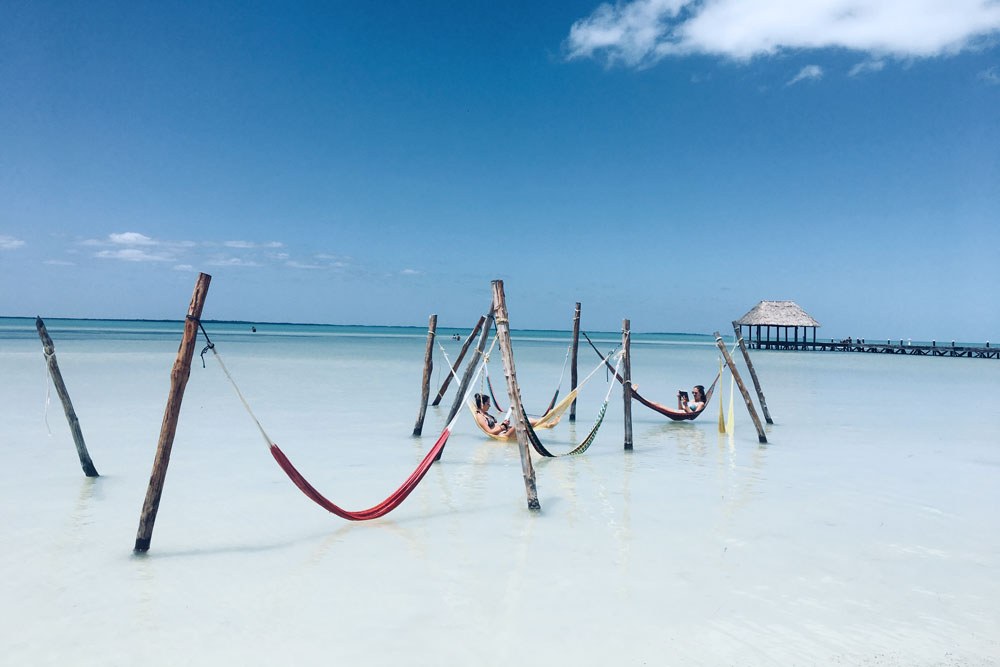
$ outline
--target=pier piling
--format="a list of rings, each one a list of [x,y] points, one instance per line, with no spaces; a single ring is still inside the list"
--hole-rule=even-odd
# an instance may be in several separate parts
[[[744,340],[741,335],[738,324],[734,320],[733,325],[737,340],[744,359],[752,379],[765,420],[769,424],[773,424],[773,421],[768,410],[764,395]]]

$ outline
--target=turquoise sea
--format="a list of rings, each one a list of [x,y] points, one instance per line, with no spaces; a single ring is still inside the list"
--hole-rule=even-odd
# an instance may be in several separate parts
[[[1000,654],[1000,437],[1000,366],[995,360],[759,351],[752,354],[774,421],[761,445],[737,391],[734,398],[735,434],[718,433],[719,405],[729,412],[731,385],[725,377],[706,412],[695,422],[675,423],[633,403],[634,451],[624,452],[621,389],[613,388],[607,416],[592,449],[580,457],[534,460],[541,512],[528,512],[517,447],[484,439],[467,414],[460,418],[442,459],[396,512],[370,523],[348,523],[311,504],[278,468],[214,358],[194,358],[151,548],[145,557],[131,552],[183,323],[46,319],[99,479],[83,477],[59,401],[50,391],[33,319],[0,318],[0,453],[0,524],[3,528],[0,653],[9,664],[423,664],[930,665],[995,665]],[[411,436],[419,405],[426,328],[205,322],[206,330],[258,418],[308,480],[334,502],[355,510],[377,504],[406,478],[437,437],[455,393],[428,411],[423,437]],[[711,382],[718,369],[718,351],[710,335],[635,334],[632,376],[645,396],[669,404],[678,389]],[[567,331],[513,331],[517,374],[529,412],[544,409],[557,385],[568,391]],[[588,432],[610,385],[600,369],[581,392],[577,418],[541,434],[550,450],[567,451]],[[469,327],[439,329],[439,343],[453,360]],[[580,376],[596,368],[597,356],[581,345]],[[445,379],[445,354],[436,349],[433,390]],[[605,352],[620,342],[619,332],[593,335]],[[498,352],[488,365],[498,391],[504,383]]]

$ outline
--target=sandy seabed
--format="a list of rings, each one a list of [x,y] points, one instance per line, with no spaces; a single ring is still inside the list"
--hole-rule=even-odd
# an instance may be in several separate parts
[[[762,352],[754,355],[775,422],[761,446],[737,393],[736,435],[717,434],[718,402],[728,406],[729,384],[721,387],[707,413],[695,423],[671,423],[635,404],[635,450],[623,453],[622,400],[617,389],[599,438],[585,456],[535,461],[541,512],[528,512],[517,449],[484,440],[467,417],[460,420],[443,457],[404,505],[383,520],[348,523],[309,503],[275,464],[219,369],[196,362],[189,382],[151,549],[141,557],[132,553],[177,340],[58,340],[59,361],[101,478],[83,478],[58,400],[45,410],[45,372],[37,340],[0,338],[1,471],[0,657],[8,665],[398,664],[429,665],[996,665],[1000,654],[1000,460],[1000,370],[995,361]],[[311,482],[337,503],[354,510],[378,503],[408,475],[442,429],[446,410],[430,409],[423,438],[409,436],[417,411],[423,339],[258,340],[222,337],[219,350],[270,433]],[[716,351],[703,345],[639,345],[634,351],[635,376],[648,396],[664,399],[715,373]],[[526,403],[544,405],[564,359],[560,344],[531,343],[516,348]],[[588,431],[607,386],[599,376],[580,398],[580,420],[545,433],[552,450],[565,451]],[[965,397],[941,408],[941,392]]]

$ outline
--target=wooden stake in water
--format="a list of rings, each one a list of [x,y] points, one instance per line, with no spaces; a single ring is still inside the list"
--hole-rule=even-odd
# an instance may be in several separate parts
[[[183,337],[171,373],[171,383],[149,484],[141,513],[134,549],[136,553],[147,552],[150,546],[151,537],[162,492],[184,393],[189,376],[191,363],[196,346],[199,323],[211,280],[211,275],[201,273],[197,280],[185,321]]]
[[[438,406],[442,400],[445,393],[454,375],[457,375],[457,371],[472,341],[480,330],[486,320],[485,316],[480,316],[479,320],[465,341],[456,360],[452,366],[451,371],[447,373],[443,382],[434,400],[431,404],[433,406]]]
[[[501,351],[515,431],[518,444],[529,510],[540,510],[537,494],[535,474],[529,449],[527,426],[527,418],[523,409],[520,392],[517,381],[511,342],[508,316],[502,280],[494,280],[492,284],[493,292],[493,304],[499,344]]]
[[[633,440],[631,410],[632,392],[630,357],[630,320],[624,318],[622,328],[622,343],[624,354],[622,361],[623,377],[624,425],[625,434],[624,439],[624,449],[630,452],[633,448]]]
[[[421,434],[429,398],[431,377],[433,369],[433,346],[436,333],[437,315],[433,313],[429,319],[429,326],[425,354],[421,401],[418,416],[413,431],[413,436],[420,436]]]
[[[99,477],[85,444],[80,425],[58,365],[54,349],[54,344],[46,329],[44,322],[40,317],[36,317],[36,327],[43,346],[43,352],[53,384],[62,403],[76,447],[83,472],[89,477]]]
[[[715,332],[716,342],[728,366],[733,378],[736,382],[744,399],[746,406],[758,433],[758,438],[760,443],[766,443],[767,441],[763,428],[754,406],[750,397],[721,336],[719,332]]]
[[[581,306],[581,302],[576,302],[575,307],[573,323],[573,330],[571,360],[571,391],[576,390],[578,383],[578,353],[580,326]],[[571,405],[569,419],[573,423],[576,419],[576,413],[577,401],[575,398]]]
[[[734,320],[733,325],[737,340],[746,364],[750,373],[762,410],[765,420],[769,424],[774,424],[770,415],[762,389],[753,365],[747,348],[740,332],[740,327]]]

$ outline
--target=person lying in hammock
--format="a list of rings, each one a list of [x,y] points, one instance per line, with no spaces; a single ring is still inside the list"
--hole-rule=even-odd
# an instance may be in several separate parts
[[[688,393],[684,391],[678,391],[678,411],[685,412],[697,412],[704,408],[705,404],[705,389],[703,385],[695,385],[692,390],[691,398],[688,397]]]
[[[491,405],[491,400],[489,396],[477,392],[474,396],[476,406],[475,417],[482,429],[490,434],[503,436],[509,434],[511,427],[509,420],[497,421],[496,417],[489,413]]]
[[[508,437],[513,435],[513,428],[509,420],[498,421],[489,411],[491,407],[491,400],[489,394],[474,394],[476,407],[475,416],[480,425],[483,430],[492,435],[504,437]],[[543,417],[529,418],[529,423],[534,427],[542,420]]]

